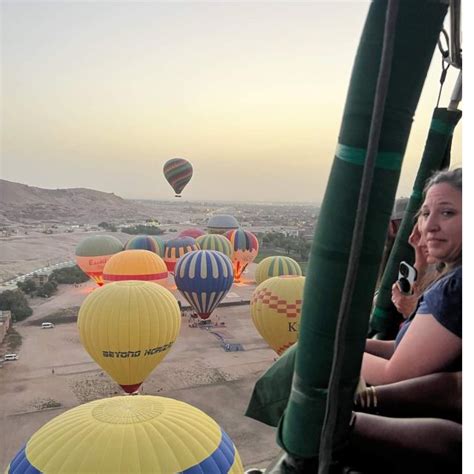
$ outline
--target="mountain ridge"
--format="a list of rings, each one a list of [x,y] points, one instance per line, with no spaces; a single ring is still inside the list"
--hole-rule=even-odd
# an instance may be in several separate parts
[[[87,188],[69,188],[47,189],[0,179],[0,224],[5,225],[18,223],[33,224],[38,222],[92,224],[108,220],[120,220],[130,218],[148,218],[151,212],[143,204],[122,198],[114,193],[108,193]]]

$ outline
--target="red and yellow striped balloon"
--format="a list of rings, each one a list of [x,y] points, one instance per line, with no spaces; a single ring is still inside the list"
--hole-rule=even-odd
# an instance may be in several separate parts
[[[168,271],[165,263],[162,258],[155,253],[147,250],[125,250],[109,258],[104,268],[103,278],[106,283],[128,280],[137,280],[155,282],[165,286],[168,278]]]

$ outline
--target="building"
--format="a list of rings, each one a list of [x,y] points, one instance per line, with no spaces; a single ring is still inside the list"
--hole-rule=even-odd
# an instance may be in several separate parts
[[[11,311],[7,310],[2,310],[4,311],[0,311],[0,343],[2,342],[7,333],[7,332],[11,325]]]

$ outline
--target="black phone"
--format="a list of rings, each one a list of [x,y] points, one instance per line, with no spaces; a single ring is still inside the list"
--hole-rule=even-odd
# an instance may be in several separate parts
[[[399,270],[397,283],[399,287],[402,294],[407,295],[413,295],[413,286],[417,278],[417,270],[406,262],[402,261],[399,266]]]

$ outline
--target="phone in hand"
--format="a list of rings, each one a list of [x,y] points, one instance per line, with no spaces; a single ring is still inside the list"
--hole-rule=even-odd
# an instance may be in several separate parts
[[[417,271],[415,268],[404,261],[402,261],[399,266],[399,270],[397,283],[400,290],[402,294],[407,295],[412,295],[414,291],[413,290],[413,286],[417,278]]]

